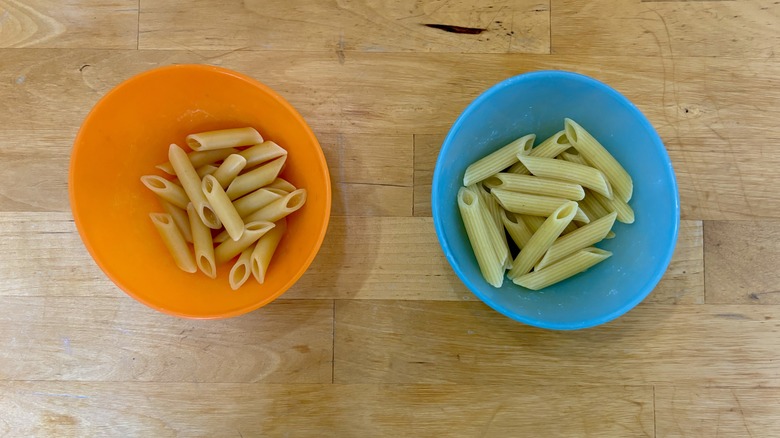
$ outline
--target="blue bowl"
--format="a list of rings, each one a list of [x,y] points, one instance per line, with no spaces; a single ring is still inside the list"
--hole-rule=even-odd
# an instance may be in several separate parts
[[[669,263],[675,247],[679,224],[679,198],[676,181],[670,160],[661,139],[641,111],[614,89],[589,77],[564,71],[538,71],[510,78],[490,88],[469,105],[453,125],[442,146],[434,172],[432,190],[432,211],[436,232],[447,259],[458,276],[475,295],[495,310],[519,322],[547,329],[568,330],[587,328],[605,323],[627,312],[643,300],[659,282]],[[456,195],[468,165],[516,138],[531,133],[537,134],[537,142],[562,129],[565,117],[571,118],[583,126],[611,152],[634,179],[634,193],[630,203],[635,212],[635,224],[615,223],[615,238],[596,245],[613,252],[613,256],[585,272],[541,291],[531,291],[516,285],[507,279],[500,289],[493,288],[482,277],[468,240],[456,203]]]

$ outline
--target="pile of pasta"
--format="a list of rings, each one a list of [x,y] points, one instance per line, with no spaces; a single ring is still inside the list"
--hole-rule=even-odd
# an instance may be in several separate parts
[[[255,128],[248,127],[198,133],[186,136],[186,143],[192,151],[188,153],[176,144],[171,144],[168,153],[169,162],[156,167],[174,178],[169,179],[156,175],[146,175],[141,178],[142,183],[159,197],[164,213],[151,213],[150,217],[178,267],[187,273],[195,273],[199,270],[210,278],[216,278],[217,266],[228,262],[238,256],[230,271],[229,282],[233,290],[239,289],[252,276],[262,285],[274,253],[287,228],[286,217],[304,206],[307,193],[305,189],[299,189],[279,176],[287,160],[287,151],[272,141],[265,141]]]
[[[615,237],[612,228],[616,220],[627,224],[634,223],[634,212],[628,204],[633,192],[632,178],[613,156],[581,126],[570,119],[564,119],[564,129],[534,147],[535,135],[525,135],[470,165],[466,170],[462,187],[457,194],[457,203],[473,250],[484,279],[495,288],[502,287],[505,275],[516,284],[532,290],[539,290],[575,275],[610,257],[613,253],[591,246],[604,239]],[[513,257],[507,234],[519,252]]]

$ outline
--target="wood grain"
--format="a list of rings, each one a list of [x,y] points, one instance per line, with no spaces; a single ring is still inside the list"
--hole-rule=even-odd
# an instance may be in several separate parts
[[[709,221],[705,227],[705,259],[707,268],[705,272],[706,290],[706,302],[716,304],[780,304],[780,221],[749,221],[731,222]]]
[[[655,391],[656,425],[657,436],[670,437],[713,437],[720,436],[767,437],[780,435],[780,423],[776,422],[780,409],[777,404],[780,399],[780,388],[727,388],[677,387],[658,386]]]
[[[650,2],[636,0],[624,1],[617,3],[607,0],[590,1],[585,5],[575,0],[553,0],[551,7],[554,11],[551,21],[551,43],[553,53],[586,54],[609,54],[619,49],[622,54],[638,56],[696,56],[773,57],[780,42],[780,35],[776,26],[780,17],[780,6],[772,0],[708,1],[672,1]]]
[[[294,50],[331,51],[337,53],[342,63],[351,51],[387,52],[402,51],[429,52],[500,53],[512,52],[533,53],[549,53],[549,0],[504,0],[488,4],[474,0],[416,2],[411,0],[322,2],[314,0],[299,2],[293,7],[284,2],[266,2],[258,0],[225,3],[214,0],[198,0],[185,5],[172,0],[141,0],[140,47],[145,49]]]
[[[1,297],[3,311],[0,315],[0,339],[4,340],[0,353],[0,380],[137,381],[205,383],[212,382],[252,382],[329,383],[332,379],[332,335],[333,303],[328,301],[278,301],[248,315],[224,321],[202,321],[179,319],[159,313],[136,302],[128,297],[105,298],[63,297]]]
[[[433,172],[439,152],[444,140],[444,135],[430,135],[420,134],[414,136],[414,216],[431,216],[431,189],[433,176]]]
[[[527,327],[500,315],[478,302],[379,301],[345,300],[336,302],[335,349],[335,383],[506,384],[510,383],[604,384],[619,382],[626,384],[773,386],[780,384],[780,346],[780,306],[661,305],[643,304],[611,323],[592,329],[574,332],[555,332]]]
[[[331,436],[394,437],[408,435],[423,437],[505,437],[519,430],[531,437],[546,435],[595,437],[606,436],[653,437],[653,404],[651,387],[606,386],[597,388],[514,385],[481,386],[425,385],[369,385],[144,383],[134,382],[121,385],[97,382],[78,383],[44,382],[7,382],[0,386],[0,421],[0,432],[5,436],[120,436],[139,435],[160,437],[187,436],[279,436],[314,437]]]
[[[0,0],[0,47],[73,48],[92,48],[133,49],[137,48],[138,36],[138,0],[112,0],[108,2],[99,2],[79,0],[68,0],[64,2],[48,0]]]

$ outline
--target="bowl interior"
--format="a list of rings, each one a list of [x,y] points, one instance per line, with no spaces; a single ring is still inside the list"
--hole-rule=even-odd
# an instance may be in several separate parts
[[[437,233],[447,258],[462,281],[481,299],[499,312],[524,323],[551,329],[576,329],[602,324],[628,311],[648,295],[666,270],[675,246],[679,221],[679,202],[675,177],[666,150],[652,126],[636,107],[614,90],[599,82],[578,74],[554,71],[529,73],[506,80],[487,91],[470,105],[456,122],[444,142],[436,166],[432,190],[433,214]],[[592,133],[618,160],[634,179],[634,194],[630,203],[636,214],[635,224],[615,223],[616,238],[601,242],[597,246],[613,252],[613,257],[582,274],[538,292],[526,290],[506,279],[502,288],[496,290],[483,280],[465,232],[456,203],[456,196],[466,168],[469,164],[519,136],[536,132],[538,142],[562,129],[564,117],[572,118]]]
[[[179,65],[152,70],[134,77],[116,87],[96,105],[83,124],[75,142],[70,169],[70,201],[77,227],[91,255],[110,278],[131,296],[156,309],[179,316],[206,318],[235,316],[255,309],[271,301],[291,286],[304,272],[320,247],[328,222],[331,196],[328,170],[321,148],[308,126],[291,106],[267,87],[243,75],[221,68],[196,65]],[[237,291],[231,291],[227,280],[230,264],[220,266],[217,278],[213,280],[200,273],[187,275],[176,267],[149,219],[149,212],[162,211],[156,198],[138,179],[144,174],[163,174],[153,166],[167,161],[168,144],[175,143],[185,147],[184,138],[188,133],[244,126],[253,126],[267,139],[273,140],[289,151],[289,157],[282,176],[297,186],[308,189],[307,205],[289,218],[289,230],[281,242],[263,285],[259,285],[252,279]]]

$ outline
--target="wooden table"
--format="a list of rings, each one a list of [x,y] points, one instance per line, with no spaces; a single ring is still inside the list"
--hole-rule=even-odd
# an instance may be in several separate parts
[[[780,437],[780,60],[780,5],[774,0],[656,2],[589,0],[307,1],[129,0],[100,1],[0,0],[0,277],[0,436],[338,436],[495,436]],[[307,274],[282,299],[254,313],[224,321],[191,321],[164,316],[132,300],[112,284],[92,262],[75,231],[67,200],[67,169],[72,142],[83,117],[102,95],[132,74],[171,63],[206,63],[242,71],[275,88],[302,112],[322,142],[334,181],[333,219],[323,248]],[[444,135],[461,110],[486,87],[520,72],[552,68],[582,72],[614,86],[640,107],[659,131],[675,164],[682,202],[682,225],[675,256],[664,279],[646,301],[622,318],[598,328],[574,332],[550,332],[517,324],[486,307],[459,282],[441,254],[430,218],[429,193],[432,168]]]

